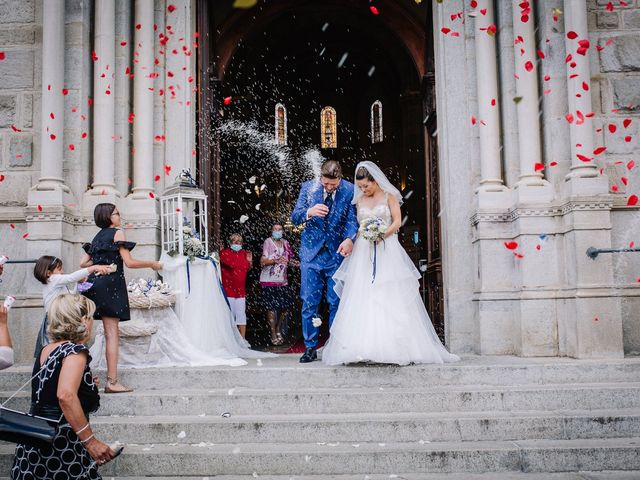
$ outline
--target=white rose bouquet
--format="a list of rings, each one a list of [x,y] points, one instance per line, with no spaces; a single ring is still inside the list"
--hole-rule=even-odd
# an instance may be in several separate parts
[[[384,240],[387,227],[382,219],[378,217],[369,217],[363,221],[359,228],[359,232],[362,237],[366,240],[373,243],[377,243]]]
[[[195,257],[204,255],[205,251],[204,245],[199,237],[199,233],[194,231],[188,218],[184,217],[182,229],[180,233],[182,235],[184,255],[188,257],[190,261],[194,261]],[[174,256],[180,253],[176,250],[172,250],[167,254]]]

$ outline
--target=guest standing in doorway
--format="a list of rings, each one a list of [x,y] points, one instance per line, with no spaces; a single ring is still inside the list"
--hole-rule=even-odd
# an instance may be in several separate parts
[[[228,300],[231,311],[234,316],[235,322],[242,337],[245,338],[247,321],[246,314],[246,282],[247,274],[252,265],[253,258],[251,252],[243,249],[243,239],[240,234],[234,233],[229,238],[229,248],[222,249],[220,257],[223,287]]]

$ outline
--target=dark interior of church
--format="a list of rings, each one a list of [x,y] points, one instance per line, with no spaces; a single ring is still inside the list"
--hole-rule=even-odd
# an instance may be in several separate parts
[[[315,175],[313,166],[324,159],[340,160],[346,180],[353,181],[355,164],[361,160],[371,160],[378,164],[404,195],[402,242],[417,266],[428,261],[428,170],[425,155],[431,153],[425,129],[425,83],[415,60],[415,50],[424,57],[425,45],[409,45],[402,32],[402,22],[408,18],[425,32],[431,8],[413,1],[377,2],[380,14],[373,14],[367,1],[272,1],[261,1],[249,10],[233,8],[233,1],[217,1],[209,5],[209,35],[214,37],[210,54],[216,81],[217,102],[218,172],[218,240],[223,246],[231,233],[240,232],[256,258],[254,271],[247,282],[257,284],[258,264],[262,243],[270,234],[273,222],[285,225],[285,236],[296,249],[300,232],[288,222],[301,184]],[[260,315],[260,310],[249,294],[248,316]],[[289,273],[295,284],[298,277],[295,271]],[[324,117],[330,108],[334,118]]]

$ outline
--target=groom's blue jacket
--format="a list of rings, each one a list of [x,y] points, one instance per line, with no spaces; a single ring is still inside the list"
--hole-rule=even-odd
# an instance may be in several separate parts
[[[292,222],[297,225],[306,224],[301,236],[301,244],[299,253],[301,262],[311,262],[325,244],[338,264],[342,259],[341,255],[337,253],[338,247],[347,237],[355,241],[358,230],[358,225],[355,206],[351,204],[354,188],[354,184],[342,179],[336,191],[333,204],[327,217],[313,217],[307,220],[307,210],[318,203],[323,203],[323,194],[324,190],[319,180],[311,180],[303,183],[295,208],[292,214]]]

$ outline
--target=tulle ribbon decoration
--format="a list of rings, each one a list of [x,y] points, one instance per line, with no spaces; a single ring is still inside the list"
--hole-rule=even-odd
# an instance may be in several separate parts
[[[226,294],[224,290],[223,285],[218,275],[216,262],[212,257],[198,256],[196,258],[210,261],[213,267],[215,280],[217,281],[218,285],[227,305],[231,308],[230,303]],[[186,267],[187,281],[188,293],[186,298],[188,298],[191,289],[190,266],[189,267],[190,260],[188,257],[186,260]]]

